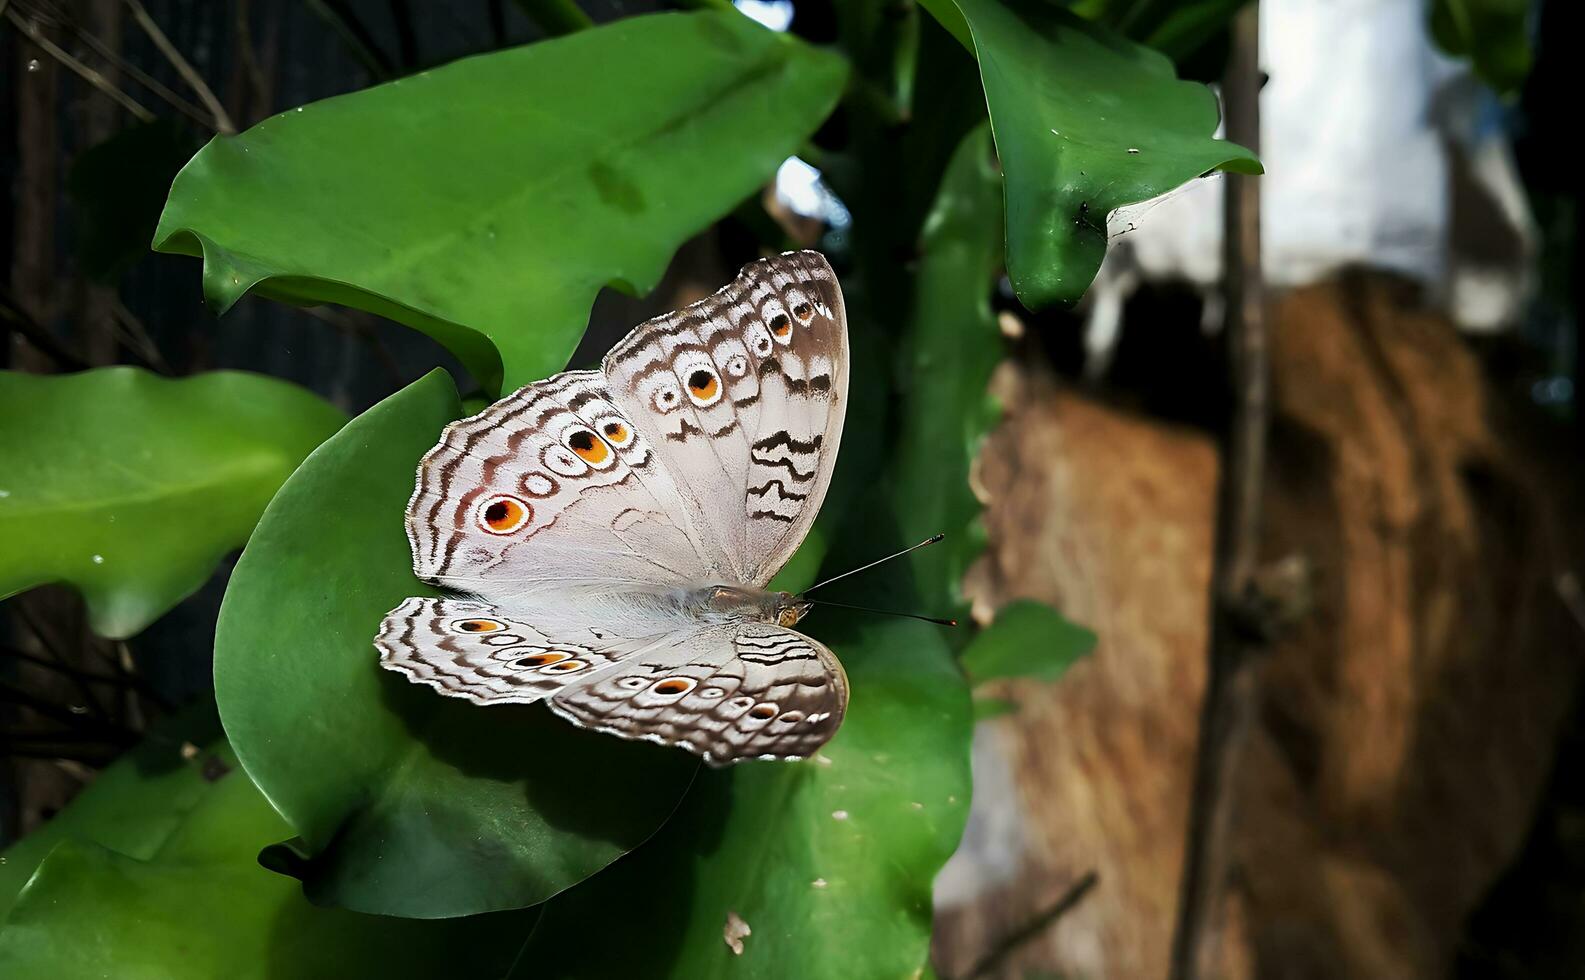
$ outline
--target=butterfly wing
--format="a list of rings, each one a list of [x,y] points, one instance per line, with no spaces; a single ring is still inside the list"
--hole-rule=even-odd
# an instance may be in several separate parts
[[[847,679],[837,659],[821,644],[792,630],[760,623],[702,626],[674,623],[671,632],[640,639],[609,634],[574,636],[538,627],[486,603],[454,599],[411,598],[388,614],[375,641],[383,665],[444,694],[483,704],[546,701],[555,712],[577,725],[622,737],[683,747],[716,766],[753,758],[805,758],[825,743],[840,725],[848,699]]]
[[[451,424],[421,462],[405,521],[419,579],[517,605],[539,594],[582,584],[649,588],[698,583],[728,574],[731,561],[721,549],[698,537],[686,516],[688,495],[658,461],[653,442],[640,425],[613,404],[599,371],[567,372],[524,387],[476,415]]]
[[[735,281],[711,296],[680,311],[639,325],[602,363],[613,402],[651,438],[659,467],[688,492],[689,519],[728,559],[733,582],[763,587],[801,544],[824,499],[839,445],[847,397],[848,349],[845,310],[835,274],[820,254],[803,250],[747,264]]]
[[[849,700],[846,675],[837,659],[820,643],[794,631],[770,624],[751,623],[711,627],[672,636],[666,642],[623,660],[620,665],[555,693],[548,702],[552,710],[575,724],[617,736],[679,746],[702,756],[708,764],[719,766],[749,759],[795,759],[810,756],[837,731]]]
[[[606,670],[647,647],[648,641],[599,632],[549,629],[533,625],[488,603],[458,599],[410,598],[387,614],[375,639],[382,665],[449,696],[465,698],[478,704],[535,702]]]

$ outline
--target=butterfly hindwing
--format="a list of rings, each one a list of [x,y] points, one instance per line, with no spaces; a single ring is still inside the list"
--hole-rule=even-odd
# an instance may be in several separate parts
[[[827,741],[840,725],[848,701],[847,679],[838,661],[821,643],[794,631],[770,624],[750,623],[713,627],[674,637],[653,651],[628,658],[618,668],[557,693],[549,702],[551,709],[576,724],[621,737],[682,746],[716,766],[756,758],[803,758]]]
[[[487,603],[458,599],[409,598],[386,615],[375,641],[384,667],[399,672],[446,695],[465,698],[476,703],[532,703],[602,671],[642,646],[626,641],[606,643],[593,636],[552,638],[544,631]]]

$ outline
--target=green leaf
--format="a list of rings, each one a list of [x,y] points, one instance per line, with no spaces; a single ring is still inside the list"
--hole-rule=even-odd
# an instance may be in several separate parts
[[[283,822],[240,769],[193,787],[201,791],[155,855],[132,856],[90,839],[69,838],[53,848],[21,894],[0,931],[0,975],[11,977],[115,977],[119,980],[206,980],[210,978],[336,978],[350,975],[387,977],[498,976],[509,967],[533,916],[518,912],[439,922],[418,923],[314,907],[303,898],[295,882],[262,869],[254,859],[260,845],[288,832]],[[82,806],[103,814],[104,799],[76,802],[56,819],[66,819]],[[128,814],[154,817],[160,808],[147,795]],[[156,753],[178,751],[168,745],[155,747]]]
[[[1154,197],[1215,169],[1252,174],[1262,172],[1254,155],[1240,146],[1211,137],[1219,120],[1216,100],[1204,86],[1176,79],[1171,60],[1043,0],[925,0],[925,6],[950,21],[950,2],[969,24],[1005,179],[1007,271],[1018,298],[1030,309],[1078,301],[1098,270],[1107,246],[1106,218],[1115,208]]]
[[[686,754],[573,729],[539,704],[483,707],[439,695],[379,667],[372,639],[384,614],[406,596],[438,594],[414,579],[403,519],[419,459],[459,411],[458,395],[445,372],[435,371],[358,417],[308,459],[272,502],[230,580],[216,636],[215,690],[225,728],[244,767],[301,836],[309,860],[296,870],[315,902],[415,918],[447,916],[536,904],[593,873],[648,837],[674,808],[696,766]]]
[[[0,920],[41,862],[63,839],[89,841],[133,858],[152,859],[210,787],[214,775],[236,766],[226,744],[218,739],[221,727],[211,703],[158,724],[139,745],[106,768],[62,810],[0,855]],[[194,751],[184,754],[183,743],[193,746]]]
[[[137,369],[118,367],[61,376],[0,373],[0,598],[46,583],[69,583],[84,595],[95,632],[117,638],[134,635],[204,583],[222,556],[243,543],[275,490],[309,452],[346,420],[339,411],[301,388],[275,379],[235,372],[217,372],[171,381]]]
[[[970,487],[969,473],[981,441],[1001,412],[987,392],[991,374],[1003,355],[1003,346],[990,298],[1002,259],[1000,227],[1001,191],[988,128],[982,124],[963,139],[950,161],[922,234],[922,253],[906,343],[899,345],[907,359],[901,372],[903,425],[891,474],[897,518],[908,541],[921,540],[939,531],[948,535],[941,544],[917,551],[911,559],[923,600],[933,609],[943,602],[963,606],[959,590],[962,574],[984,545],[977,523],[981,508]]]
[[[1435,41],[1447,54],[1470,59],[1477,74],[1498,92],[1511,93],[1518,90],[1528,76],[1533,61],[1529,37],[1530,19],[1534,5],[1530,0],[1433,0],[1430,11],[1430,32]]]
[[[458,355],[486,389],[523,384],[563,367],[583,332],[595,293],[606,284],[641,293],[654,287],[676,248],[759,187],[827,115],[842,90],[846,66],[839,58],[761,28],[733,10],[630,18],[558,39],[478,57],[270,118],[237,137],[217,137],[181,171],[155,237],[156,249],[203,256],[205,295],[222,312],[253,287],[294,302],[335,302],[371,310],[428,332]]]
[[[514,977],[596,978],[626,976],[708,979],[903,977],[914,976],[927,956],[931,919],[931,882],[961,837],[969,801],[968,743],[971,723],[966,690],[937,629],[915,622],[869,622],[822,636],[845,662],[851,686],[850,710],[835,738],[812,759],[790,763],[744,763],[727,770],[704,770],[676,817],[651,841],[628,858],[548,905]],[[735,956],[722,938],[729,914],[736,914],[752,930]],[[635,896],[656,896],[637,913],[612,920],[612,909],[633,908]]]
[[[962,654],[962,664],[975,684],[1002,678],[1030,678],[1048,681],[1056,680],[1078,659],[1092,652],[1097,639],[1093,632],[1069,622],[1054,610],[1039,602],[1023,600],[1011,603],[1000,611],[992,625],[979,632]]]

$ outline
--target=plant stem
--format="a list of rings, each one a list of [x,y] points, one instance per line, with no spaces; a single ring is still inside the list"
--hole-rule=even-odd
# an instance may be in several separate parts
[[[204,114],[201,109],[171,90],[137,66],[124,58],[117,51],[91,32],[73,23],[64,25],[75,38],[91,48],[119,71],[126,75],[160,99],[193,121],[207,129],[213,129],[213,120]]]
[[[75,669],[50,658],[40,656],[9,646],[0,646],[0,658],[11,658],[31,663],[43,669],[69,676],[74,673],[91,682],[123,686],[128,682],[116,676]]]
[[[69,372],[87,370],[90,365],[70,351],[61,341],[35,321],[19,303],[13,300],[8,290],[0,288],[0,323],[4,323],[31,346],[51,359],[59,369]]]
[[[78,60],[44,36],[38,28],[14,10],[5,10],[5,17],[28,39],[52,58],[66,67],[120,105],[141,122],[152,122],[156,117],[133,98],[109,82],[102,74]]]
[[[1224,277],[1227,316],[1226,337],[1234,406],[1223,446],[1215,562],[1212,584],[1210,642],[1176,927],[1168,971],[1172,980],[1192,980],[1216,969],[1215,943],[1230,860],[1230,829],[1237,771],[1257,705],[1257,678],[1251,662],[1266,643],[1251,585],[1258,557],[1266,439],[1269,422],[1269,375],[1264,288],[1260,257],[1260,186],[1253,177],[1228,175],[1225,192]],[[1258,151],[1259,125],[1258,5],[1249,4],[1234,17],[1232,45],[1223,88],[1228,138]]]
[[[376,81],[387,79],[393,74],[393,68],[389,60],[377,46],[367,28],[343,0],[305,0],[306,7],[331,26],[351,52]]]
[[[226,110],[202,77],[173,44],[148,13],[139,0],[123,0],[137,22],[154,45],[166,58],[177,72],[189,85],[213,118],[216,131],[225,135],[235,134],[237,130]]]
[[[964,974],[964,980],[975,980],[990,973],[1019,948],[1048,928],[1078,904],[1099,881],[1097,871],[1091,870],[1074,883],[1057,901],[1005,936]]]
[[[69,708],[42,699],[7,681],[0,680],[0,701],[10,702],[26,708],[43,717],[52,719],[84,735],[119,744],[130,744],[137,740],[135,733],[116,725],[84,715],[78,715]]]

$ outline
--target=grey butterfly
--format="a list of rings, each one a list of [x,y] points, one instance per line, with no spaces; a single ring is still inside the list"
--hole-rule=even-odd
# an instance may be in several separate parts
[[[683,747],[716,766],[751,758],[790,759],[808,757],[835,733],[847,708],[848,684],[840,663],[824,645],[791,629],[810,607],[793,595],[764,589],[806,536],[827,490],[842,431],[848,383],[848,345],[842,295],[831,267],[819,253],[802,251],[754,261],[722,290],[678,312],[642,323],[609,352],[598,371],[571,371],[524,387],[476,415],[450,424],[421,462],[405,520],[417,576],[462,597],[407,599],[385,617],[375,641],[383,665],[446,694],[485,704],[546,701],[551,710],[577,725],[620,736]]]

